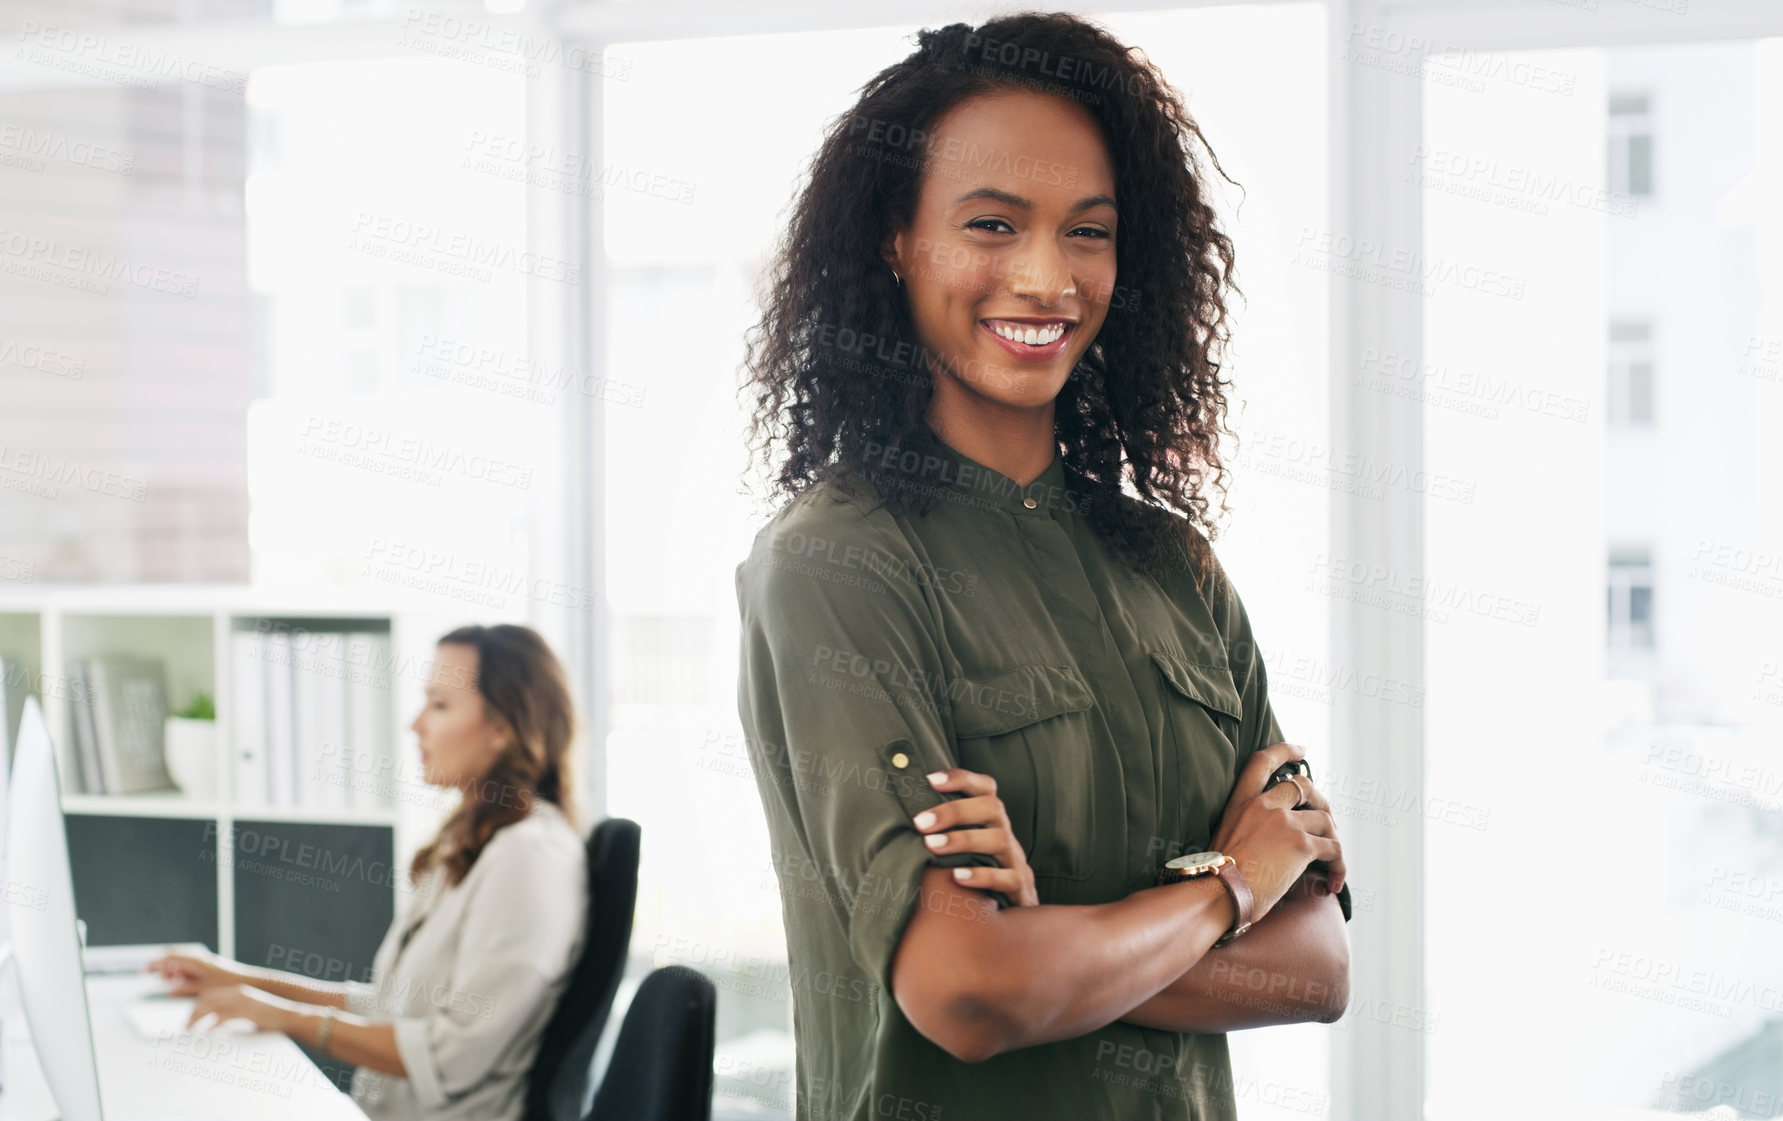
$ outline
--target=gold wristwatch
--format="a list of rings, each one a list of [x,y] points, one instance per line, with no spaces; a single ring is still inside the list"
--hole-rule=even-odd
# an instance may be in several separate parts
[[[1158,880],[1160,884],[1174,883],[1209,875],[1217,876],[1233,899],[1236,917],[1233,926],[1215,942],[1214,946],[1224,946],[1247,931],[1252,923],[1253,899],[1249,886],[1233,858],[1216,851],[1205,851],[1177,857],[1167,862],[1159,872]]]

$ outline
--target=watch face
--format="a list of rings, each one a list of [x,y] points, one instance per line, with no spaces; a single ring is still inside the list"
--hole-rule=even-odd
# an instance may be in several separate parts
[[[1168,861],[1164,867],[1187,875],[1200,874],[1217,868],[1225,859],[1222,853],[1212,851],[1184,855]]]

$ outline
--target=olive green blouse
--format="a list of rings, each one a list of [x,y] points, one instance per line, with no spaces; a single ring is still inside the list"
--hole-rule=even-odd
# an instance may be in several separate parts
[[[1007,1052],[975,1065],[960,1062],[911,1027],[888,987],[894,950],[917,904],[925,866],[995,862],[982,855],[932,856],[910,819],[942,799],[923,775],[955,765],[992,775],[1034,872],[1042,904],[1105,904],[1152,885],[1165,859],[1206,848],[1243,760],[1282,735],[1268,703],[1264,668],[1238,595],[1218,568],[1200,592],[1189,573],[1160,580],[1140,574],[1098,539],[1059,459],[1026,488],[936,441],[920,450],[871,448],[902,485],[924,488],[937,499],[924,515],[894,516],[864,479],[851,495],[830,481],[793,499],[761,531],[736,577],[741,619],[740,716],[770,831],[788,942],[797,1052],[796,1097],[799,1121],[990,1121],[997,1118],[1235,1119],[1237,1109],[1224,1034],[1188,1035],[1117,1022],[1074,1039]],[[983,895],[982,914],[1007,901]]]

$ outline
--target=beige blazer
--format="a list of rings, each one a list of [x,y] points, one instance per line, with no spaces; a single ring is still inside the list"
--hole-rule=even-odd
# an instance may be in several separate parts
[[[440,890],[438,869],[416,886],[374,957],[372,982],[350,984],[346,1010],[373,1020],[393,1021],[406,1079],[359,1068],[352,1083],[352,1098],[375,1121],[513,1121],[521,1116],[527,1078],[545,1023],[551,1015],[583,943],[587,901],[584,842],[555,805],[539,799],[528,817],[496,832],[461,883]]]

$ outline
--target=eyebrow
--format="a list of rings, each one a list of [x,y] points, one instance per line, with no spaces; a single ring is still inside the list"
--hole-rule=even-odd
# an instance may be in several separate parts
[[[1026,210],[1034,208],[1031,200],[1015,194],[992,187],[983,187],[968,192],[959,197],[953,205],[957,206],[971,200],[983,199]],[[1073,205],[1070,212],[1074,213],[1092,208],[1099,205],[1116,206],[1115,201],[1112,197],[1100,194],[1082,199]]]

